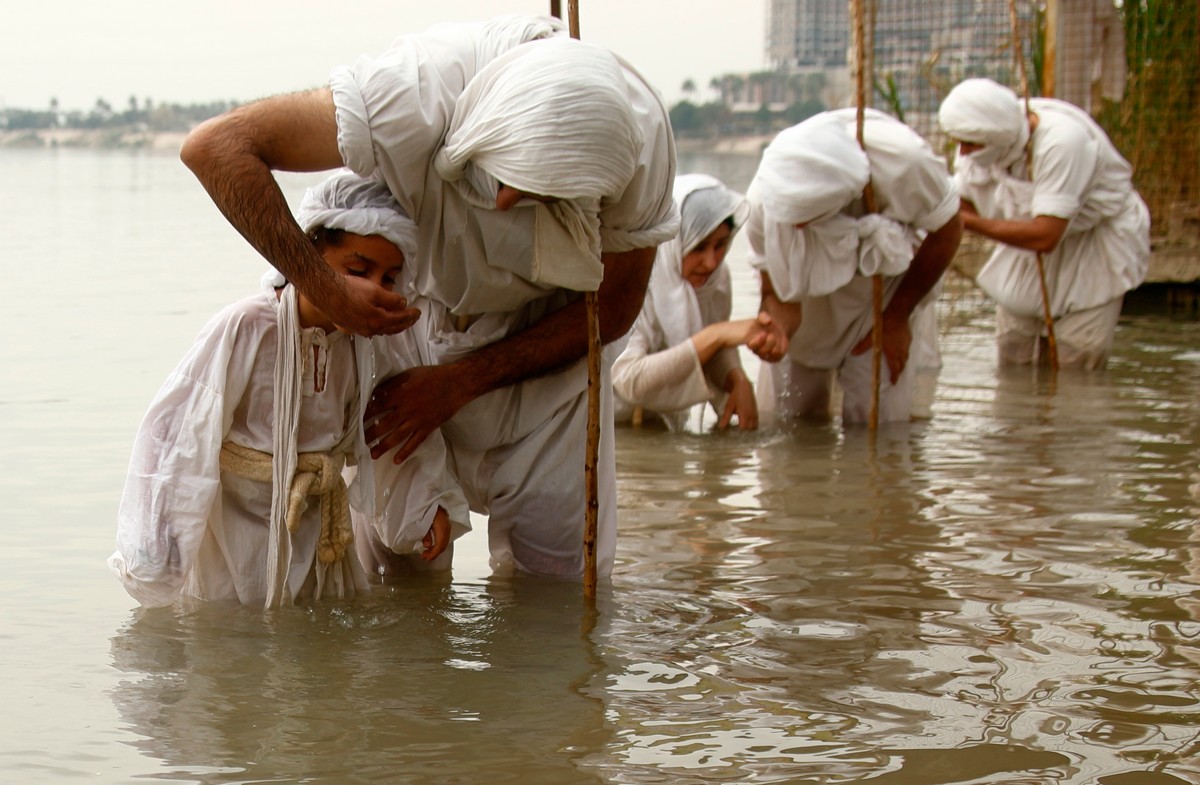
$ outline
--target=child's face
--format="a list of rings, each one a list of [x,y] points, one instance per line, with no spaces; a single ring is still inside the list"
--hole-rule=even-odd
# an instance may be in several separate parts
[[[384,237],[376,235],[364,236],[346,232],[342,236],[342,241],[338,246],[328,245],[321,251],[325,261],[337,272],[343,275],[364,278],[391,292],[406,260],[398,247]]]
[[[392,291],[401,272],[405,260],[402,251],[390,241],[381,236],[375,235],[364,236],[347,232],[342,234],[340,243],[336,245],[327,243],[320,250],[325,261],[333,270],[342,275],[364,279],[387,291]],[[336,329],[336,325],[301,293],[298,293],[301,325],[307,326],[320,326],[329,331]]]

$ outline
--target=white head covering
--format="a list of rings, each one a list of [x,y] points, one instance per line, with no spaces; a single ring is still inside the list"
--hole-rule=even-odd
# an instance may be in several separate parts
[[[544,222],[539,214],[535,254],[560,257],[562,263],[590,267],[588,273],[543,273],[552,284],[569,286],[578,279],[581,288],[595,288],[586,281],[597,283],[601,248],[599,210],[602,199],[619,196],[634,176],[643,140],[629,96],[623,68],[611,51],[570,38],[552,37],[517,46],[489,63],[470,81],[458,99],[443,147],[433,161],[439,177],[456,185],[468,202],[493,209],[499,184],[558,200],[538,207],[553,220]],[[572,244],[587,259],[569,260]]]
[[[997,166],[1008,168],[1019,160],[1025,149],[1030,133],[1028,119],[1021,101],[1012,90],[986,78],[974,78],[965,80],[952,89],[939,107],[938,120],[943,132],[955,140],[984,146],[984,148],[964,157],[974,166],[986,168]]]
[[[727,188],[720,180],[705,174],[690,174],[676,177],[673,196],[680,206],[682,225],[679,235],[659,246],[647,294],[647,306],[663,331],[668,346],[678,345],[709,323],[726,320],[731,309],[731,280],[727,265],[721,264],[701,287],[695,289],[682,275],[682,259],[727,219],[733,219],[732,238],[743,225],[749,213],[749,205],[742,194]]]
[[[347,170],[340,170],[325,180],[307,190],[298,209],[296,217],[297,222],[306,233],[318,227],[337,229],[364,236],[380,235],[394,244],[403,252],[406,263],[415,259],[417,251],[417,231],[414,223],[397,204],[387,186],[382,182],[365,179]]]
[[[768,271],[778,297],[786,301],[827,295],[847,284],[856,273],[896,275],[905,271],[912,259],[912,244],[904,227],[887,217],[876,214],[856,218],[842,212],[861,196],[870,179],[870,162],[843,116],[824,112],[780,133],[765,150],[748,194],[761,227],[763,250],[751,263]]]
[[[842,121],[824,112],[781,132],[765,150],[750,190],[772,220],[786,225],[807,224],[837,213],[861,195],[869,180],[870,166],[868,158]]]

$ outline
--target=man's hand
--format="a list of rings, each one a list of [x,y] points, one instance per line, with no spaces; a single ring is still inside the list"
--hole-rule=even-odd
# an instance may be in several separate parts
[[[789,338],[783,327],[766,311],[761,311],[756,319],[760,330],[746,342],[747,348],[763,360],[769,362],[779,362],[786,354],[789,347]]]
[[[407,300],[397,293],[384,290],[364,278],[349,276],[338,276],[336,282],[342,284],[325,293],[313,295],[305,293],[340,329],[360,335],[369,336],[396,334],[410,328],[417,320],[421,313],[419,309],[407,307]]]
[[[883,315],[883,339],[882,352],[888,368],[890,383],[895,384],[906,367],[909,356],[912,338],[911,329],[907,319],[902,319],[889,315],[886,311]],[[852,355],[860,355],[873,349],[872,336],[869,332],[852,350]]]
[[[378,459],[393,448],[399,447],[393,459],[397,465],[410,456],[425,439],[473,399],[455,364],[438,366],[420,366],[409,369],[379,384],[372,395],[364,416],[366,441],[371,447],[372,458]]]
[[[753,387],[741,369],[734,369],[727,377],[727,389],[728,397],[721,417],[718,423],[718,428],[723,429],[729,426],[733,416],[737,416],[739,430],[755,430],[758,426],[758,411]]]

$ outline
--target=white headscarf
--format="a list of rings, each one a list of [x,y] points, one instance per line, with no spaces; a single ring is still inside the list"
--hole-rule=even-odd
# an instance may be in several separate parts
[[[1006,169],[1018,161],[1024,152],[1030,133],[1027,115],[1021,101],[1013,91],[989,79],[975,78],[965,80],[952,89],[939,107],[938,118],[941,129],[954,140],[984,146],[981,150],[958,158],[968,161],[970,166],[978,169],[979,176],[986,176],[986,170],[995,167]]]
[[[843,117],[824,112],[780,133],[765,150],[748,194],[762,224],[763,254],[754,263],[768,271],[777,295],[786,301],[825,296],[847,284],[856,273],[894,275],[905,272],[912,258],[912,244],[905,227],[877,213],[857,218],[842,212],[861,196],[870,178],[870,161]]]
[[[705,174],[687,174],[675,178],[673,195],[681,210],[682,224],[679,235],[659,246],[648,290],[647,301],[665,337],[668,346],[678,345],[708,324],[727,319],[731,308],[732,287],[728,266],[722,263],[699,288],[693,287],[682,275],[682,259],[703,241],[727,219],[733,219],[731,239],[744,224],[749,212],[749,205],[742,194],[727,188],[720,180]]]
[[[567,238],[551,236],[555,227],[545,226],[539,214],[537,244],[562,255],[571,243],[593,261],[592,278],[598,270],[601,247],[599,211],[602,199],[619,196],[633,177],[643,141],[620,62],[606,49],[569,38],[557,37],[533,41],[514,48],[489,63],[469,82],[457,101],[444,146],[433,160],[438,176],[456,185],[468,202],[491,209],[500,183],[529,193],[553,197],[558,201],[538,206],[565,230]],[[573,277],[569,273],[561,283],[568,286]],[[585,263],[564,258],[562,264]]]
[[[414,223],[397,204],[386,184],[377,181],[365,179],[347,170],[340,170],[325,180],[307,190],[297,211],[296,221],[306,233],[318,227],[337,229],[364,236],[379,235],[395,244],[404,254],[406,265],[417,257],[417,231]]]

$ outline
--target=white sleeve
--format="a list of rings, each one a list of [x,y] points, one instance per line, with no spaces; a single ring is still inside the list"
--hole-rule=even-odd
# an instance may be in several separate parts
[[[220,448],[232,414],[247,382],[249,363],[242,364],[230,374],[230,358],[234,351],[241,320],[228,310],[210,321],[185,359],[163,385],[148,410],[137,433],[118,513],[116,551],[107,562],[131,596],[144,606],[167,606],[177,597],[195,561],[211,510],[220,492]]]
[[[663,351],[649,353],[643,336],[635,331],[624,350],[614,363],[612,373],[614,392],[625,401],[658,412],[670,412],[710,400],[711,393],[695,347],[690,339]]]
[[[1033,171],[1034,193],[1032,207],[1032,215],[1046,215],[1070,220],[1078,213],[1085,201],[1099,161],[1097,145],[1082,129],[1074,125],[1055,126],[1053,135],[1049,131],[1043,142],[1035,148]]]
[[[375,506],[376,514],[360,516],[373,528],[375,538],[393,552],[401,555],[423,551],[422,540],[432,524],[439,506],[447,510],[451,524],[451,541],[470,531],[469,509],[465,497],[450,471],[446,448],[440,431],[436,431],[427,438],[407,460],[397,466],[392,451],[371,462],[376,494]]]

